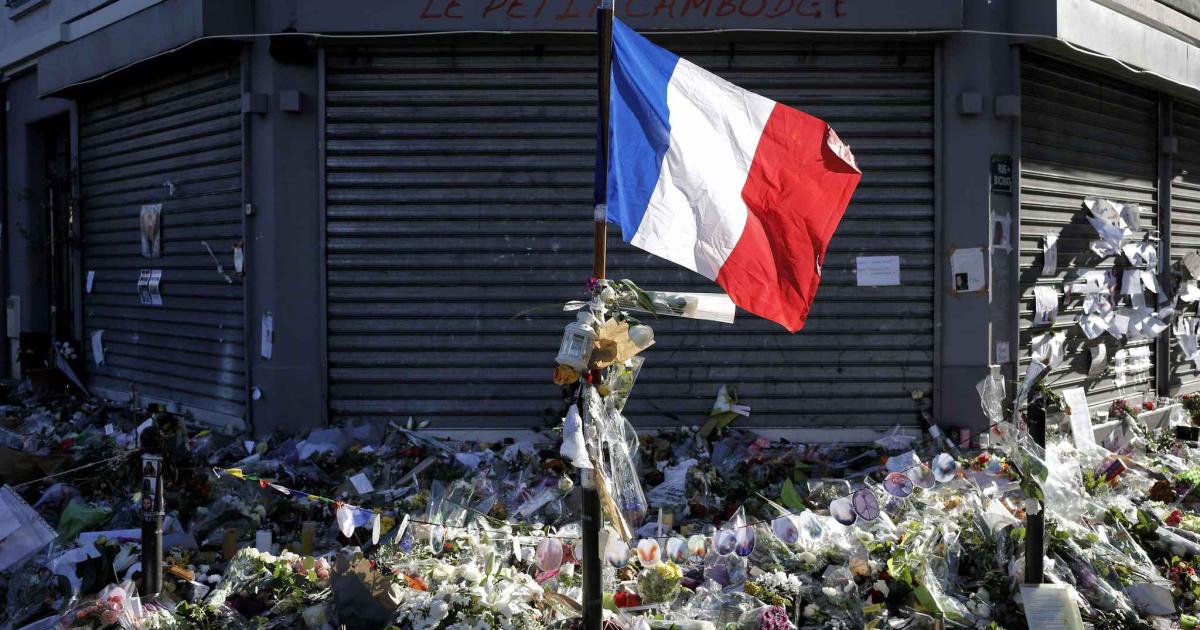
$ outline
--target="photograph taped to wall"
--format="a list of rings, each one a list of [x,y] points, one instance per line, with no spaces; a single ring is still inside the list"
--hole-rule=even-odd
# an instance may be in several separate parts
[[[153,302],[150,294],[149,283],[151,270],[143,269],[140,271],[137,286],[140,302],[142,305],[151,305]]]
[[[146,258],[161,258],[161,216],[162,204],[149,204],[141,206],[140,215],[141,245],[142,256]]]
[[[983,249],[978,248],[967,248],[955,250],[951,256],[951,265],[955,292],[971,292],[983,290],[986,284],[986,272]]]
[[[150,275],[148,279],[148,289],[151,302],[152,305],[161,306],[163,303],[160,286],[162,277],[162,270],[156,269],[150,271]]]

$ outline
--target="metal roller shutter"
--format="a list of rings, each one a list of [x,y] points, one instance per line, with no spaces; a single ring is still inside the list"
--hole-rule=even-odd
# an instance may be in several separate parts
[[[1190,252],[1200,251],[1200,107],[1176,102],[1172,114],[1173,135],[1179,139],[1179,152],[1172,158],[1174,169],[1171,190],[1171,261],[1177,261]],[[1179,350],[1178,341],[1172,337],[1172,347],[1170,385],[1172,395],[1200,391],[1200,373],[1195,368],[1193,363],[1185,358]],[[1181,311],[1190,312],[1195,308],[1180,303]]]
[[[175,73],[152,82],[119,86],[81,101],[79,110],[80,168],[83,226],[83,268],[95,272],[94,289],[84,297],[85,338],[103,329],[104,363],[96,367],[88,344],[89,386],[110,397],[125,398],[133,392],[143,400],[175,401],[199,418],[237,429],[245,419],[245,376],[243,284],[223,278],[202,242],[206,242],[228,270],[232,270],[232,247],[242,239],[240,71],[236,61]],[[161,259],[141,256],[140,207],[161,202]],[[137,287],[140,269],[162,269],[162,306],[141,305]]]
[[[1152,93],[1068,64],[1026,52],[1022,64],[1021,192],[1021,277],[1020,330],[1022,375],[1029,360],[1031,339],[1050,330],[1067,332],[1066,363],[1047,376],[1045,383],[1054,390],[1083,385],[1090,403],[1097,407],[1117,398],[1135,396],[1147,390],[1153,395],[1154,369],[1118,388],[1111,373],[1088,379],[1089,347],[1106,342],[1109,367],[1113,365],[1117,349],[1149,345],[1153,362],[1153,345],[1147,342],[1117,343],[1107,334],[1090,343],[1075,321],[1082,311],[1082,296],[1064,297],[1064,285],[1084,269],[1113,269],[1116,257],[1100,259],[1088,247],[1098,236],[1086,219],[1085,198],[1094,196],[1121,202],[1136,202],[1142,206],[1141,221],[1144,230],[1157,229],[1157,97]],[[1060,293],[1058,315],[1054,326],[1032,326],[1035,285],[1052,286]],[[1045,234],[1058,234],[1058,269],[1055,277],[1042,277],[1042,245]]]
[[[563,326],[571,320],[556,305],[582,295],[590,266],[595,100],[595,50],[577,40],[512,40],[511,46],[465,45],[329,50],[326,57],[327,266],[329,395],[333,416],[384,419],[412,415],[437,417],[439,426],[518,426],[556,417],[560,402],[550,374]],[[650,322],[658,332],[627,412],[642,425],[696,423],[708,412],[720,384],[736,385],[757,426],[828,427],[911,425],[919,421],[912,392],[932,390],[934,277],[933,184],[933,52],[929,45],[755,43],[663,38],[666,46],[738,84],[827,119],[851,145],[866,174],[829,251],[820,292],[805,329],[796,336],[742,311],[735,326],[667,318]],[[700,276],[622,244],[615,228],[610,234],[610,277],[632,279],[645,288],[718,292],[719,288]],[[857,254],[902,256],[902,287],[856,288],[853,261]],[[548,305],[545,310],[516,316],[534,305]]]

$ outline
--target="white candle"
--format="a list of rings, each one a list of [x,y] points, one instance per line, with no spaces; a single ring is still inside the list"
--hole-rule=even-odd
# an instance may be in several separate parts
[[[266,553],[271,553],[272,549],[272,532],[269,530],[258,530],[256,533],[255,542],[255,546],[258,551]]]

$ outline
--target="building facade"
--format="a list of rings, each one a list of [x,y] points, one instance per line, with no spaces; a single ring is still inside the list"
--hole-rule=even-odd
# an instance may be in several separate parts
[[[560,404],[550,369],[566,317],[557,306],[583,293],[589,274],[596,98],[594,19],[591,0],[10,0],[0,25],[3,114],[3,249],[8,371],[20,370],[18,348],[57,339],[80,349],[79,369],[89,389],[109,398],[164,402],[227,430],[299,429],[341,419],[431,418],[440,429],[535,427],[556,419]],[[1080,333],[1081,297],[1062,297],[1054,324],[1034,325],[1036,286],[1065,287],[1081,270],[1113,267],[1092,253],[1084,199],[1095,196],[1141,205],[1141,226],[1172,262],[1200,246],[1200,2],[1192,0],[913,0],[619,0],[617,15],[662,45],[737,84],[826,119],[852,147],[864,174],[824,264],[821,288],[805,329],[796,335],[742,312],[736,325],[662,319],[627,414],[641,425],[698,424],[725,383],[754,411],[746,426],[787,430],[804,439],[868,439],[894,427],[921,427],[923,410],[942,426],[983,427],[975,384],[998,364],[1012,382],[1027,367],[1032,339],[1049,331],[1066,332],[1068,359],[1049,377],[1053,387],[1085,385],[1091,403],[1200,389],[1200,377],[1167,331],[1152,342],[1125,344]],[[709,281],[621,243],[616,230],[610,236],[610,274],[650,289],[717,291]],[[1123,376],[1091,370],[1091,349],[1104,343],[1107,358],[1143,346],[1153,368]],[[964,292],[951,273],[956,251],[983,248],[983,288]],[[898,256],[899,284],[859,287],[860,257]],[[1058,266],[1043,274],[1045,235],[1057,236]]]

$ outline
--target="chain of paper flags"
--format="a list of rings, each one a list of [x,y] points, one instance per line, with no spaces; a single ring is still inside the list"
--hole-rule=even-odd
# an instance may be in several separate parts
[[[636,554],[643,566],[651,567],[664,560],[680,563],[702,560],[710,551],[720,556],[736,555],[748,558],[756,543],[756,526],[770,524],[773,533],[783,544],[794,545],[803,540],[815,541],[822,536],[823,524],[811,511],[794,512],[766,499],[780,515],[772,520],[747,521],[741,507],[723,527],[710,535],[696,534],[686,538],[679,535],[643,537],[632,547],[617,536],[610,535],[603,551],[606,562],[616,568],[625,567]],[[926,465],[912,451],[892,459],[902,459],[879,485],[871,482],[849,495],[834,499],[829,506],[830,516],[841,525],[850,526],[859,520],[872,521],[879,517],[881,509],[875,486],[880,485],[888,495],[901,499],[908,497],[917,487],[932,488],[935,484],[949,482],[959,474],[960,464],[950,453],[940,453]],[[218,476],[222,474],[256,483],[263,489],[273,489],[287,496],[328,504],[334,510],[339,531],[349,538],[358,527],[370,527],[372,543],[378,544],[382,511],[357,506],[334,499],[286,487],[269,479],[245,472],[239,468],[212,469]],[[537,536],[537,565],[544,571],[554,571],[564,561],[564,541],[579,541],[578,536],[561,536],[551,534]],[[440,550],[446,534],[446,524],[413,519],[404,514],[400,533],[410,523],[429,525],[429,541],[433,549]],[[456,505],[496,523],[508,525],[516,524],[451,501]],[[991,458],[985,463],[986,471],[998,474],[1003,471],[999,460]],[[971,437],[989,431],[997,425],[992,425]],[[580,558],[579,550],[572,548],[574,558]]]

